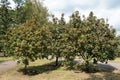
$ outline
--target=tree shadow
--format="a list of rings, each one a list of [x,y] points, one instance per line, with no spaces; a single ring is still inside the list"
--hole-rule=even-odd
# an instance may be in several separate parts
[[[1,60],[0,63],[5,62]]]
[[[43,73],[47,73],[47,74],[52,71],[58,69],[61,65],[56,66],[55,63],[56,62],[51,62],[43,65],[33,66],[27,66],[29,67],[25,70],[24,68],[19,69],[18,72],[21,72],[25,75],[33,76],[36,75]]]
[[[87,79],[84,80],[120,80],[120,73],[116,73],[113,71],[118,70],[116,68],[108,64],[98,64],[97,66],[100,70],[99,74],[101,75],[99,75],[92,73],[88,74],[91,76]]]
[[[96,67],[101,68],[105,70],[112,71],[116,69],[116,68],[108,64],[107,64],[100,63],[96,65],[98,66]]]
[[[90,74],[90,78],[84,80],[120,80],[120,73],[109,72],[105,72],[100,74],[104,75],[103,76],[92,74]]]

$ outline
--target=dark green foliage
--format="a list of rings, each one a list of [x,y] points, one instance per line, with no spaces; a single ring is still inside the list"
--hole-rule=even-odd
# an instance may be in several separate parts
[[[11,14],[12,12],[10,5],[9,7],[10,4],[8,0],[1,0],[0,3],[0,50],[4,56],[8,56],[9,55],[5,53],[5,51],[8,47],[10,45],[7,44],[8,38],[7,33],[6,33],[8,28],[11,26],[12,26],[12,20],[13,22]]]
[[[117,52],[116,56],[119,57],[120,57],[120,36],[118,36],[117,35],[116,40],[118,43],[118,47],[116,52]]]
[[[13,11],[14,16],[13,17],[14,21],[14,25],[18,25],[24,23],[28,20],[33,20],[39,25],[43,25],[47,23],[48,21],[47,22],[48,13],[46,8],[44,7],[43,7],[42,3],[37,0],[14,0],[14,1],[16,5],[15,9]]]
[[[5,29],[9,27],[11,22],[10,12],[10,8],[9,4],[11,4],[7,1],[9,0],[1,0],[0,3],[1,3],[0,6],[0,27],[4,28]]]
[[[88,73],[99,71],[99,70],[96,65],[92,64],[87,64],[83,62],[84,63],[78,63],[75,65],[74,66],[75,69],[77,70],[84,71]]]

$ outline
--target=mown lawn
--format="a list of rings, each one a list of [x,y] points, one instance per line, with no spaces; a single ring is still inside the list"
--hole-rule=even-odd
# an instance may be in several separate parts
[[[22,70],[23,66],[24,65],[19,64],[16,68],[10,70],[4,73],[0,74],[0,80],[120,80],[120,70],[107,71],[103,71],[95,73],[87,73],[78,71],[70,70],[69,70],[64,67],[59,67],[61,66],[56,67],[54,66],[52,61],[46,60],[38,60],[32,63],[30,63],[30,67],[29,65],[28,70],[26,74],[23,74]]]
[[[0,57],[0,63],[3,62],[10,60],[12,60],[12,57]]]
[[[115,60],[111,60],[108,62],[120,62],[120,58],[116,58]]]

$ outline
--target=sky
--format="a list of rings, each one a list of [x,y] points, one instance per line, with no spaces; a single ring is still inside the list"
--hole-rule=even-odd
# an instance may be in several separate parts
[[[43,1],[44,0],[40,0],[44,2],[42,3],[48,8],[49,12],[54,14],[55,16],[60,17],[61,15],[61,13],[65,13],[65,19],[68,20],[69,20],[69,16],[73,13],[71,12],[78,11],[79,11],[81,16],[82,15],[88,16],[89,12],[92,11],[93,11],[95,16],[97,16],[97,18],[104,18],[105,20],[108,19],[108,23],[115,28],[117,32],[117,33],[115,34],[120,35],[120,0],[45,0]]]
[[[68,21],[69,20],[69,16],[75,11],[79,11],[81,16],[82,15],[88,16],[89,12],[92,11],[93,11],[95,16],[97,16],[97,18],[104,18],[105,20],[108,19],[108,23],[115,28],[117,32],[115,33],[118,35],[120,35],[120,0],[39,0],[44,4],[42,5],[46,6],[49,11],[49,13],[51,13],[58,17],[59,19],[62,13],[66,14],[65,15],[65,19]],[[9,0],[11,1],[13,0]],[[13,6],[13,3],[12,4]]]

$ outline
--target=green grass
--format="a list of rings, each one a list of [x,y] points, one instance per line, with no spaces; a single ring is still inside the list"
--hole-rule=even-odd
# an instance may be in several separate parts
[[[115,60],[111,60],[108,62],[120,62],[120,58],[116,58]]]
[[[34,62],[30,63],[29,68],[28,66],[27,73],[25,74],[23,74],[23,69],[22,69],[24,66],[20,64],[17,67],[6,72],[1,74],[0,76],[0,80],[119,80],[120,78],[120,70],[106,71],[107,72],[103,71],[94,73],[87,73],[78,71],[70,70],[69,70],[64,67],[57,66],[57,67],[54,66],[54,62],[52,61],[50,61],[45,59],[43,60],[38,60]]]
[[[10,60],[12,60],[12,57],[0,57],[0,63],[3,62]]]

